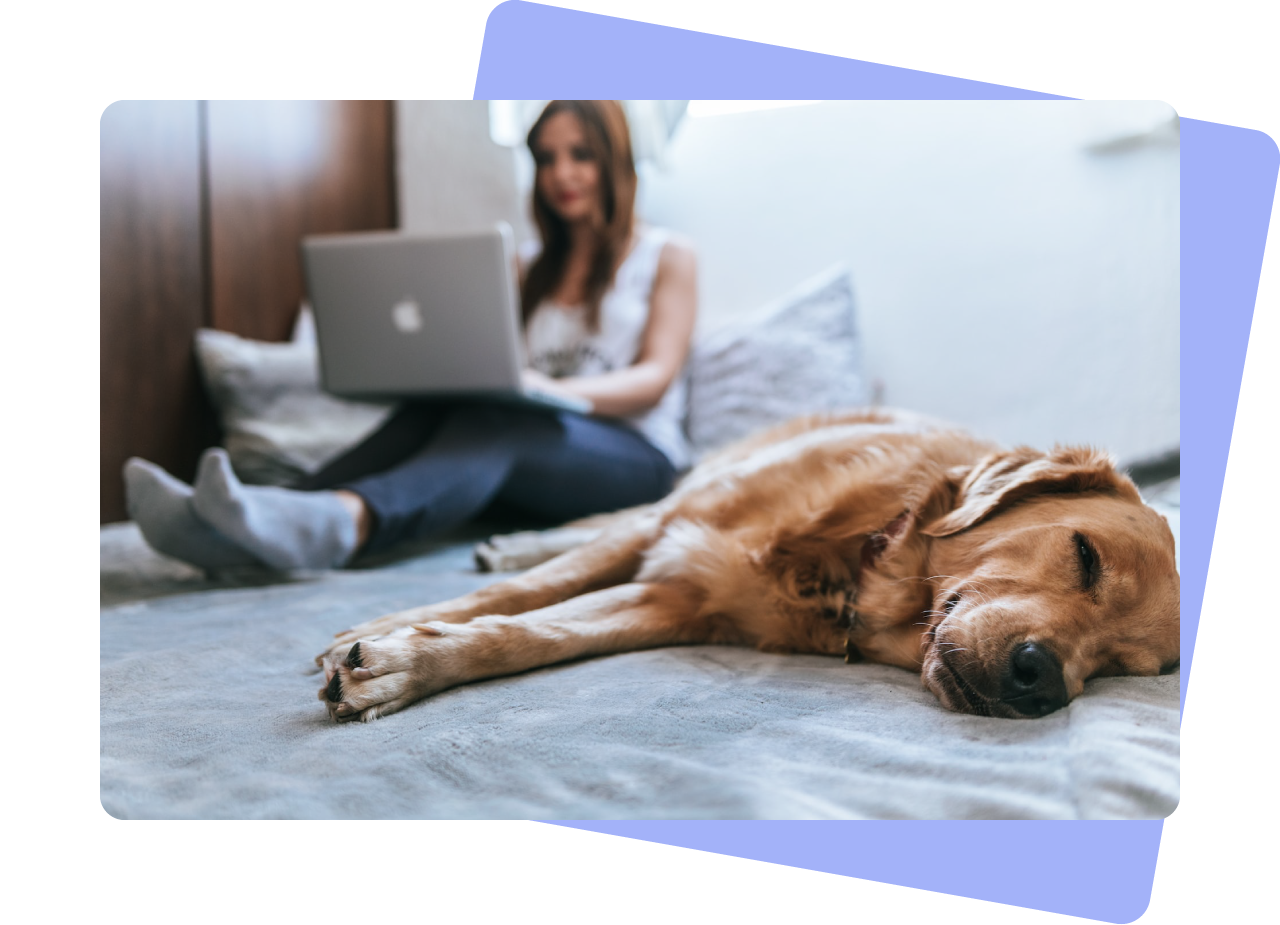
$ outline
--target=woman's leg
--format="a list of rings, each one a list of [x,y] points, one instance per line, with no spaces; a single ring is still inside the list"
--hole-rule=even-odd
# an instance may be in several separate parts
[[[476,406],[451,410],[440,423],[434,438],[422,451],[389,471],[338,486],[362,497],[372,513],[372,532],[364,549],[375,552],[401,541],[441,533],[476,516],[494,499],[540,517],[561,520],[657,500],[671,488],[675,474],[665,457],[628,426],[574,415],[510,406]]]
[[[478,514],[503,482],[513,461],[512,449],[556,432],[555,419],[536,411],[475,404],[407,406],[370,437],[295,489],[240,484],[224,451],[211,449],[201,460],[192,505],[201,519],[269,566],[280,570],[335,568],[347,564],[360,549],[379,550],[402,540],[441,532]],[[361,473],[359,478],[340,480],[343,473]],[[380,463],[393,463],[385,472],[375,471]]]
[[[524,447],[496,499],[542,519],[561,522],[654,502],[670,493],[677,475],[668,458],[634,429],[622,423],[567,414],[561,418],[562,430],[557,441],[543,441]]]
[[[657,500],[670,489],[675,474],[663,455],[625,425],[525,407],[475,404],[441,409],[433,438],[414,454],[385,471],[328,486],[330,490],[306,491],[240,485],[223,451],[210,451],[202,461],[192,504],[202,519],[276,569],[329,568],[345,565],[358,550],[376,552],[405,540],[440,534],[474,517],[496,498],[543,518],[566,519]],[[369,536],[361,536],[362,514]]]
[[[292,488],[309,491],[327,489],[390,469],[417,453],[429,442],[441,420],[451,407],[452,403],[415,401],[404,403],[395,411],[374,431],[362,441],[328,462],[320,470],[298,481]]]
[[[373,433],[291,489],[243,485],[239,482],[224,451],[211,449],[201,460],[191,505],[198,519],[257,559],[275,569],[328,568],[344,566],[363,542],[370,528],[369,511],[360,496],[348,492],[325,490],[345,481],[392,467],[423,448],[449,405],[414,402],[401,406]]]
[[[258,558],[224,536],[198,516],[193,505],[193,489],[152,463],[136,458],[130,458],[124,468],[127,508],[131,517],[138,525],[147,543],[159,552],[209,571],[263,566]]]
[[[164,553],[209,570],[268,565],[280,569],[342,565],[363,541],[370,527],[368,508],[357,494],[319,490],[395,466],[421,449],[428,442],[449,404],[414,402],[400,407],[374,432],[295,487],[317,493],[309,496],[286,490],[243,486],[236,478],[224,451],[211,451],[202,458],[196,491],[144,460],[130,459],[124,470],[129,511],[151,546]]]
[[[351,559],[359,545],[359,517],[346,498],[336,491],[302,491],[271,486],[247,486],[238,481],[225,450],[212,448],[201,457],[191,505],[201,520],[272,568],[280,570],[337,568],[343,566]]]

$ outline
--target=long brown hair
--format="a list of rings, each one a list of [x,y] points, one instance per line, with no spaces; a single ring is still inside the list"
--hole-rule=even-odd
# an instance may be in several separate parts
[[[598,243],[585,286],[585,299],[588,327],[593,330],[597,329],[601,299],[611,286],[616,268],[625,254],[632,230],[637,180],[628,126],[621,102],[614,100],[554,100],[547,105],[528,133],[527,145],[536,158],[538,137],[547,120],[561,112],[573,113],[580,122],[590,151],[599,169],[604,224],[597,228]],[[526,323],[538,305],[561,284],[566,269],[570,242],[568,224],[547,204],[535,180],[533,195],[533,216],[542,240],[542,250],[527,271],[521,290],[522,316]]]

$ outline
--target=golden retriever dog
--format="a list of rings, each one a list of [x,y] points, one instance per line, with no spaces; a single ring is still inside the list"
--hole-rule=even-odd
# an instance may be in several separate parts
[[[695,468],[663,502],[615,514],[593,540],[516,576],[459,598],[382,617],[343,633],[317,660],[327,675],[320,697],[336,720],[373,720],[452,686],[586,657],[681,644],[740,644],[771,652],[827,654],[894,665],[920,674],[924,685],[949,709],[988,716],[1038,718],[1067,704],[1093,676],[1155,674],[1175,668],[1179,658],[1179,582],[1170,527],[1104,453],[1089,448],[1004,449],[941,423],[905,413],[876,410],[811,416],[774,428],[721,451]]]

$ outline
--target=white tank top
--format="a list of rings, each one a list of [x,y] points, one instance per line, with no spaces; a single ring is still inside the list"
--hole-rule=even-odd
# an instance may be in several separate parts
[[[651,294],[661,252],[670,235],[666,230],[645,227],[638,230],[636,243],[617,271],[613,284],[602,299],[598,331],[593,332],[587,327],[585,306],[563,306],[546,300],[535,309],[524,331],[530,367],[553,378],[595,375],[629,367],[637,361],[649,314]],[[683,430],[686,399],[686,380],[682,370],[655,407],[639,415],[621,419],[634,428],[665,455],[677,470],[686,468],[692,458]],[[521,254],[530,260],[537,252],[536,242],[531,252]]]

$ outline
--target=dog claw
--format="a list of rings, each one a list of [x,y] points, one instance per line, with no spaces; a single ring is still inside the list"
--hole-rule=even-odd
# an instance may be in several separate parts
[[[351,670],[352,677],[358,680],[367,680],[375,676],[370,669],[361,667]]]
[[[335,673],[326,688],[325,693],[328,700],[334,703],[339,703],[342,699],[342,694],[341,679],[339,674]]]
[[[360,643],[356,642],[351,649],[346,659],[346,665],[350,668],[363,668],[360,653]]]
[[[344,702],[338,704],[335,711],[338,716],[348,716],[354,712],[354,707],[348,703]]]

